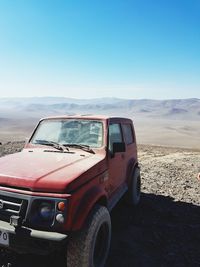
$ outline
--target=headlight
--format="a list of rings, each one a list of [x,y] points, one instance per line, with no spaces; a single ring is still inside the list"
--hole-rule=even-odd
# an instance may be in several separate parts
[[[55,227],[60,227],[60,225],[64,225],[66,221],[67,205],[67,201],[66,199],[54,198],[50,199],[50,198],[46,199],[38,198],[33,198],[30,207],[27,217],[27,221],[26,222],[27,226],[32,227],[37,229],[37,227],[45,228],[52,227],[57,228]]]
[[[39,211],[40,217],[46,221],[52,220],[54,215],[54,208],[51,203],[47,202],[42,202],[39,207]]]

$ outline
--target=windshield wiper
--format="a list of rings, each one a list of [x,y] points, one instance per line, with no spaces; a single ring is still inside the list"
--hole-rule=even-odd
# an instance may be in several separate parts
[[[66,144],[61,144],[65,147],[72,147],[82,149],[82,150],[90,153],[95,154],[95,152],[91,149],[89,145],[78,144],[74,144],[68,143]]]
[[[60,151],[68,150],[68,151],[70,150],[66,147],[58,143],[53,141],[43,140],[35,140],[34,144],[38,144],[42,145],[51,146]]]

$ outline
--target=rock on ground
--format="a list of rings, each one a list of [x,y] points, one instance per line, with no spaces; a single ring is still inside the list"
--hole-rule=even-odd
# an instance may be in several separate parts
[[[140,205],[136,208],[132,208],[126,205],[123,200],[114,208],[111,214],[112,224],[112,240],[111,247],[106,267],[137,267],[142,266],[146,267],[165,266],[200,266],[200,182],[197,178],[197,173],[200,172],[200,151],[194,150],[143,145],[139,145],[138,149],[141,169],[142,181],[142,195]],[[8,252],[2,251],[0,257],[0,267],[5,266],[18,267],[52,267],[56,266],[63,267],[65,266],[64,254],[45,256],[18,255]],[[23,147],[23,142],[8,143],[0,147],[0,156],[18,151]]]

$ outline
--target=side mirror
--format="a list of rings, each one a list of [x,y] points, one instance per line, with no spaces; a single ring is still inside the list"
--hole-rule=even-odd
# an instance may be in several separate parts
[[[113,145],[113,154],[120,152],[125,152],[126,151],[126,147],[124,142],[114,142]]]

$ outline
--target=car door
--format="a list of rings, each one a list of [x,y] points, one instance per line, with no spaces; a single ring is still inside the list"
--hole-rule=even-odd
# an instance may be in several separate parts
[[[122,127],[124,139],[126,145],[125,162],[125,163],[128,168],[128,163],[131,161],[133,165],[136,160],[137,156],[137,152],[135,138],[134,131],[131,123],[129,122],[126,123],[122,123]]]
[[[108,150],[109,148],[108,163],[109,180],[110,188],[110,192],[108,193],[112,194],[116,189],[119,189],[120,185],[124,182],[125,178],[124,153],[125,152],[120,152],[114,154],[114,156],[112,152],[113,148],[113,143],[118,142],[123,142],[122,130],[121,127],[120,123],[110,123],[109,126],[109,145]]]

